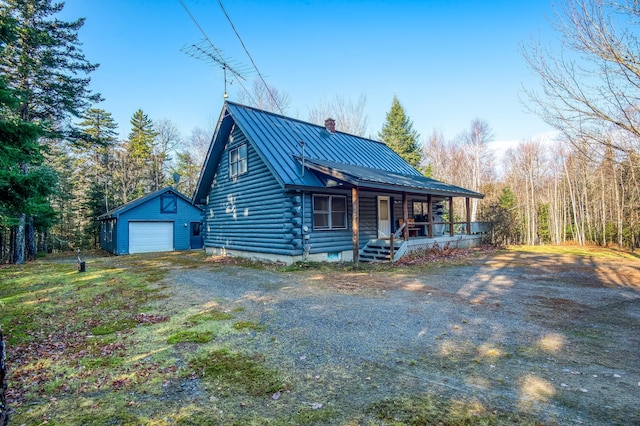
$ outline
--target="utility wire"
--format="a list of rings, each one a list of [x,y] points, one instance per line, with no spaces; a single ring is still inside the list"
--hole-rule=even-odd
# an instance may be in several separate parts
[[[277,100],[273,94],[271,90],[267,84],[248,50],[230,18],[225,9],[223,5],[221,0],[218,0],[219,5],[237,37],[245,52],[249,58],[261,81],[264,85],[269,95],[276,106],[281,115],[285,115]]]
[[[194,16],[183,1],[184,0],[179,0],[180,3],[192,20],[196,26],[203,35],[205,39],[218,56],[221,58],[223,57],[220,51],[212,42],[204,30],[200,25]],[[250,99],[255,103],[255,101],[251,94],[248,90],[242,83],[241,78],[236,78],[236,79],[240,85],[247,94]],[[229,68],[223,60],[223,66],[225,70]],[[225,96],[226,94],[226,76],[225,78]],[[231,70],[233,74],[237,76],[235,72]],[[253,64],[253,61],[250,56],[250,58]],[[259,77],[262,79],[262,76]],[[255,69],[255,63],[254,66]]]
[[[298,131],[297,126],[291,123],[287,117],[284,117],[284,113],[278,101],[267,84],[256,64],[231,20],[224,7],[221,0],[217,0],[224,14],[232,28],[257,73],[267,92],[283,118],[288,127],[292,130],[294,136],[298,139],[298,143],[301,147],[301,177],[304,178],[305,162],[305,144],[304,140]]]

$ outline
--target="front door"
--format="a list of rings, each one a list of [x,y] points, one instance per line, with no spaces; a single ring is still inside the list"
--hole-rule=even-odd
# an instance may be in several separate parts
[[[191,222],[190,231],[190,249],[202,249],[204,245],[203,242],[202,230],[202,226],[200,222]]]
[[[390,198],[387,196],[378,196],[378,238],[389,237],[391,232],[390,209]]]

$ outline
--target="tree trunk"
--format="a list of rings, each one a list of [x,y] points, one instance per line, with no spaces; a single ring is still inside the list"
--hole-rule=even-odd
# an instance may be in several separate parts
[[[19,222],[16,228],[15,234],[14,253],[13,263],[18,264],[24,264],[25,246],[25,234],[26,220],[26,216],[24,213],[19,216]]]
[[[5,349],[3,335],[0,330],[0,426],[7,426],[9,422],[9,417],[7,404],[6,399],[6,391],[7,387],[6,378]]]
[[[36,255],[37,251],[34,221],[34,217],[30,215],[26,229],[26,238],[27,260],[33,261],[36,260]]]

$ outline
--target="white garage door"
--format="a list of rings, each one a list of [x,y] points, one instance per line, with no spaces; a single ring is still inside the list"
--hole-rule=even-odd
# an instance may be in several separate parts
[[[154,252],[173,251],[174,247],[174,226],[173,222],[129,222],[129,254],[139,253]]]

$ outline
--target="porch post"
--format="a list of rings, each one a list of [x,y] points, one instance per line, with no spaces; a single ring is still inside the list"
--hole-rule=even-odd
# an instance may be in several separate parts
[[[359,261],[359,191],[357,187],[352,187],[352,231],[353,253],[353,262],[358,265]]]
[[[471,213],[470,198],[466,196],[465,200],[466,204],[466,221],[467,235],[471,235]]]
[[[453,199],[452,195],[449,199],[449,218],[450,232],[450,236],[453,237],[454,235],[454,218],[453,203]]]
[[[403,191],[402,195],[403,209],[403,223],[406,224],[403,233],[404,240],[407,241],[409,240],[408,225],[408,200],[407,193]]]
[[[432,195],[428,193],[427,197],[427,201],[428,207],[427,211],[428,217],[427,216],[428,227],[427,225],[428,233],[428,238],[433,238],[433,216],[432,199]]]

